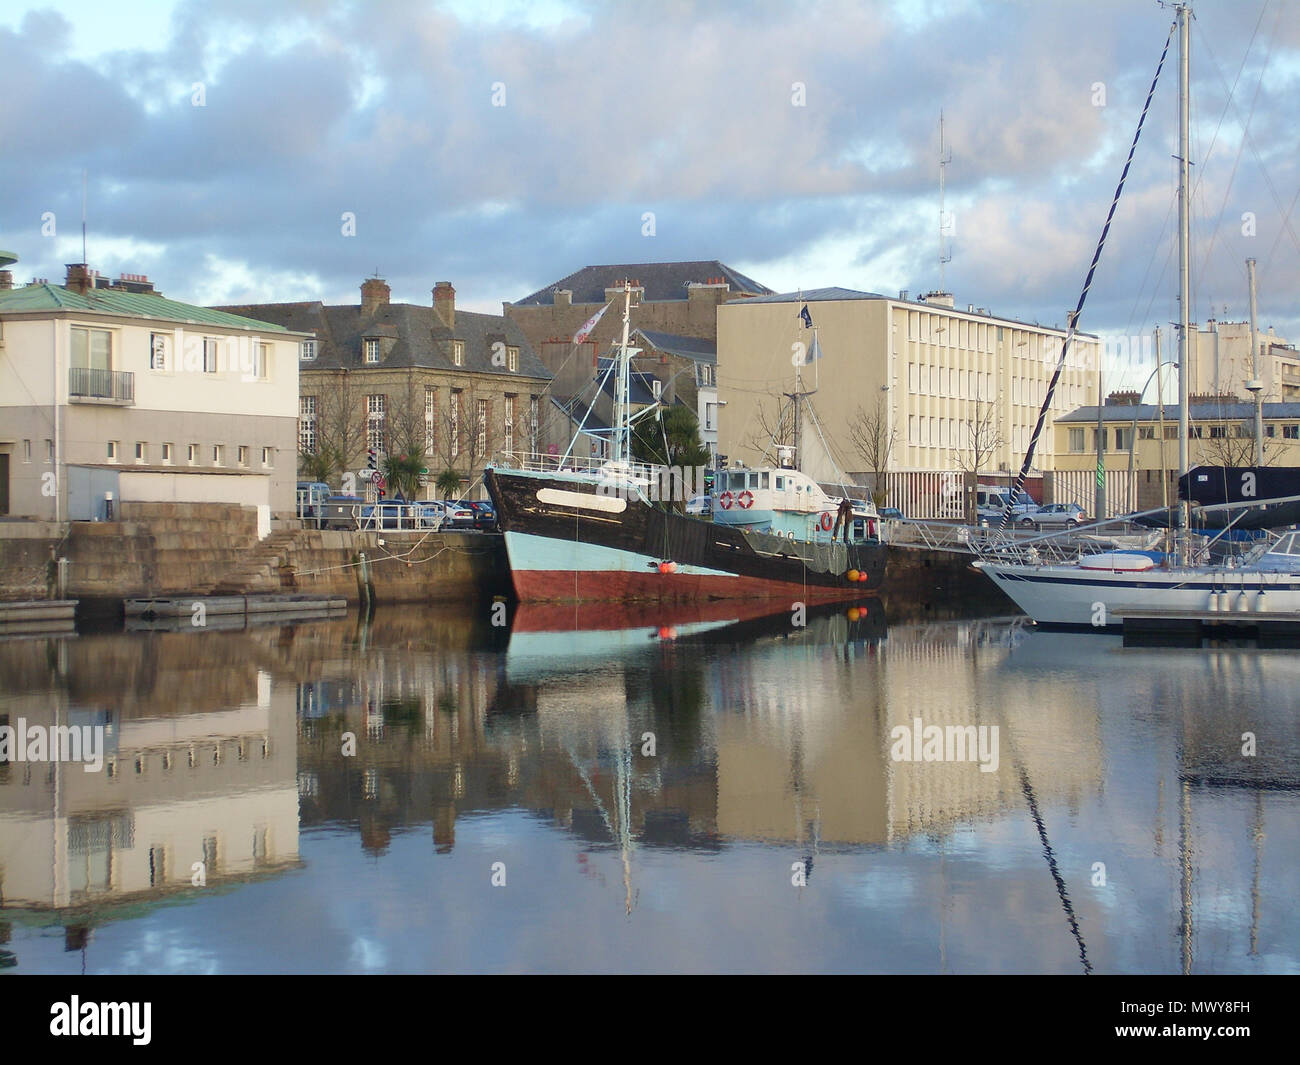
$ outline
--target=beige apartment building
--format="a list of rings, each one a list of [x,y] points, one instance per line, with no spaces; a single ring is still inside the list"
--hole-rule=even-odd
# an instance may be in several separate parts
[[[819,431],[804,420],[802,467],[823,482],[838,479],[837,468],[868,485],[870,465],[855,442],[854,426],[878,421],[880,436],[889,443],[885,472],[1018,471],[1066,333],[1065,329],[1001,317],[973,305],[959,310],[950,294],[933,293],[916,300],[838,288],[729,301],[718,308],[719,452],[730,460],[773,461],[768,448],[784,393],[794,392],[797,361],[816,337],[822,356],[799,368],[803,392],[809,392]],[[1082,333],[1074,338],[1034,461],[1038,470],[1053,470],[1056,459],[1051,429],[1054,419],[1096,399],[1099,340]],[[802,307],[808,307],[811,329],[800,317]]]
[[[1205,328],[1198,328],[1189,355],[1189,391],[1194,394],[1217,394],[1230,393],[1244,400],[1252,399],[1246,384],[1257,374],[1262,385],[1261,396],[1265,402],[1292,402],[1300,400],[1300,352],[1270,327],[1267,331],[1256,329],[1257,361],[1252,365],[1249,321],[1218,321],[1210,318]],[[1171,350],[1162,357],[1167,360],[1176,359],[1176,351]],[[1171,374],[1166,381],[1177,381]]]
[[[41,281],[14,288],[9,272],[0,270],[0,514],[43,520],[103,520],[116,516],[121,502],[235,503],[258,508],[260,527],[269,532],[271,516],[291,516],[294,502],[299,335],[278,325],[166,299],[141,275],[125,275],[111,281],[81,264],[70,264],[64,286]]]

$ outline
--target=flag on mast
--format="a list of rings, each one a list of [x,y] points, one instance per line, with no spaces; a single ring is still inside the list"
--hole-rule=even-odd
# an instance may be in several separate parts
[[[802,319],[805,328],[811,328],[813,324],[807,304],[804,304],[800,313],[800,318]]]
[[[573,338],[573,343],[578,344],[585,343],[605,312],[609,309],[610,303],[608,303],[583,324],[575,334]]]
[[[808,348],[805,356],[804,363],[806,365],[824,357],[824,351],[820,344],[816,330],[811,344]]]

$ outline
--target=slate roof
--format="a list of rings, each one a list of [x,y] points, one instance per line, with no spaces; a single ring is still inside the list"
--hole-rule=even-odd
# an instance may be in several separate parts
[[[574,425],[584,424],[584,413],[586,409],[580,402],[577,397],[558,397],[552,396],[552,402],[558,410],[573,421]],[[607,435],[611,430],[611,426],[593,410],[586,418],[584,431],[593,435]]]
[[[1246,421],[1254,418],[1254,405],[1248,402],[1189,404],[1189,418],[1192,422],[1203,421]],[[1159,420],[1159,407],[1154,404],[1132,405],[1110,404],[1102,407],[1102,418],[1104,422],[1132,423],[1136,412],[1138,422]],[[1267,420],[1300,419],[1300,403],[1294,402],[1263,403],[1263,417]],[[1082,407],[1056,418],[1057,423],[1079,423],[1096,424],[1098,408],[1094,405]],[[1164,408],[1164,422],[1177,422],[1179,415],[1177,403],[1165,403]]]
[[[552,305],[554,290],[571,290],[573,304],[603,304],[606,300],[605,289],[616,285],[627,279],[638,279],[644,290],[642,298],[646,301],[684,300],[688,298],[686,285],[690,282],[704,283],[713,278],[720,278],[729,283],[731,293],[769,294],[771,290],[716,260],[701,261],[602,265],[585,267],[515,302],[515,306]]]
[[[188,324],[218,326],[235,329],[279,332],[291,327],[222,310],[191,305],[154,294],[129,292],[104,288],[91,289],[85,294],[45,282],[0,292],[0,313],[13,313],[70,310],[95,312],[124,317],[153,319]]]
[[[389,302],[363,318],[359,305],[325,305],[319,301],[296,303],[252,305],[224,308],[230,312],[253,314],[278,322],[295,331],[314,332],[318,342],[316,359],[301,363],[302,369],[328,369],[351,368],[384,369],[416,367],[549,380],[553,377],[533,351],[520,326],[507,317],[455,310],[455,329],[449,329],[431,306]],[[396,340],[377,365],[363,362],[363,340],[369,337],[390,337]],[[519,349],[518,371],[513,372],[492,362],[494,340]],[[451,341],[464,341],[465,354],[463,367],[453,364]]]
[[[641,371],[629,370],[629,399],[632,404],[644,406],[655,404],[657,401],[653,393],[653,375]],[[604,381],[602,391],[612,399],[615,395],[616,384],[615,376],[612,372]],[[602,358],[598,360],[596,372],[598,378],[605,373],[613,360]]]
[[[661,351],[697,362],[716,364],[717,357],[716,341],[703,338],[689,337],[649,330],[637,329],[634,334],[643,338],[648,346]]]

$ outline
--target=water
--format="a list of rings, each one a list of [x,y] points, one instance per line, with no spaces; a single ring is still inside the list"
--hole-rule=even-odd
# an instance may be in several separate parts
[[[1045,972],[1300,972],[1297,890],[1300,660],[1293,652],[1124,650],[1117,637],[1043,634],[1006,619],[908,623],[873,608],[756,620],[725,603],[695,615],[595,607],[519,611],[501,628],[482,610],[382,609],[368,626],[349,618],[238,631],[118,633],[0,642],[0,713],[12,723],[104,725],[108,756],[100,774],[73,762],[0,765],[0,961],[11,972],[114,973],[526,971]],[[930,725],[974,726],[997,743],[963,761],[897,761],[903,735]]]

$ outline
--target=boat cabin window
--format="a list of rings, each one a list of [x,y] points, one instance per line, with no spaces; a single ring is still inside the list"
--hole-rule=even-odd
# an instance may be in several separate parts
[[[775,491],[783,491],[785,487],[785,478],[781,476],[775,476]]]
[[[769,486],[769,472],[763,472],[760,476],[760,487],[766,490]]]
[[[758,479],[759,475],[756,473],[748,473],[748,480],[749,481],[748,488],[758,488]]]

